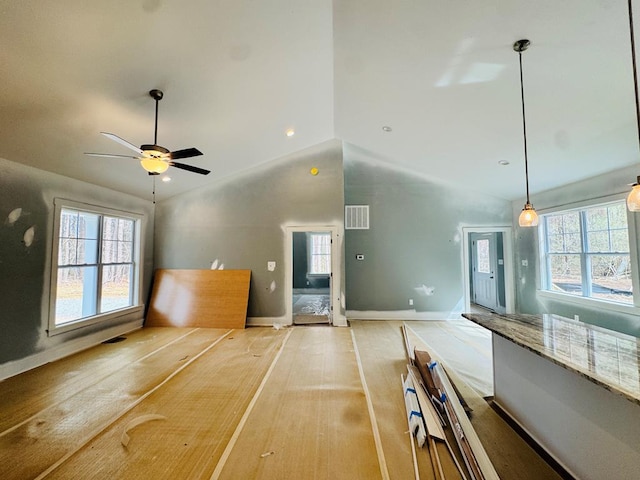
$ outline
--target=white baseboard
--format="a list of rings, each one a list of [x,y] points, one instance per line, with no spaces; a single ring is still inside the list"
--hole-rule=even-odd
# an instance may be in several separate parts
[[[246,324],[248,326],[271,326],[276,325],[287,326],[291,326],[292,322],[288,320],[284,317],[247,317]],[[341,315],[334,314],[333,321],[333,326],[348,326],[346,317]]]
[[[291,325],[291,322],[285,319],[285,317],[247,317],[246,324],[248,326],[272,326],[277,324],[282,326],[287,325]]]
[[[82,337],[67,341],[46,350],[29,356],[19,360],[10,361],[0,365],[0,381],[13,376],[73,354],[99,344],[104,341],[109,339],[138,329],[142,327],[144,319],[141,318],[136,320],[108,328]]]
[[[347,310],[346,315],[347,319],[352,320],[421,320],[449,320],[462,318],[460,314],[456,312],[436,312],[432,311],[426,312],[418,312],[414,310],[386,311],[367,311]]]

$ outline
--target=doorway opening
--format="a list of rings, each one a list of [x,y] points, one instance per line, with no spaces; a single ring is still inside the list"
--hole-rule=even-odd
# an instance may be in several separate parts
[[[514,313],[514,292],[511,235],[511,227],[484,227],[472,228],[463,228],[464,240],[463,244],[464,262],[465,296],[465,311],[470,312],[487,311],[499,313]]]
[[[287,317],[291,319],[291,323],[297,325],[324,324],[331,325],[333,321],[334,278],[335,274],[336,255],[334,238],[336,233],[334,227],[302,226],[304,227],[288,227],[289,254],[290,266],[287,273]]]

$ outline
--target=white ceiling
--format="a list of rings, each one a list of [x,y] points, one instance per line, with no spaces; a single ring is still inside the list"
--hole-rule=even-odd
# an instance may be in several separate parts
[[[507,199],[523,197],[524,175],[518,56],[512,49],[513,41],[528,37],[533,45],[523,55],[531,188],[534,193],[638,162],[627,9],[625,0],[495,0],[489,3],[466,0],[433,1],[331,0],[114,0],[0,1],[0,157],[150,199],[152,182],[135,160],[87,157],[82,152],[131,153],[122,146],[99,135],[100,130],[114,133],[137,145],[153,142],[154,101],[146,93],[154,87],[165,91],[160,106],[158,143],[172,150],[196,146],[205,154],[182,162],[213,170],[207,177],[174,169],[167,171],[173,181],[157,185],[158,198],[166,198],[337,136],[373,158],[428,177]],[[286,137],[287,128],[295,128],[295,137]],[[499,159],[512,164],[499,167]]]

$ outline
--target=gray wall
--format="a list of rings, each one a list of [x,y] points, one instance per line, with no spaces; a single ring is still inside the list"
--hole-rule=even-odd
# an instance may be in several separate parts
[[[586,307],[542,297],[538,293],[540,282],[538,240],[538,233],[536,228],[519,228],[516,223],[525,200],[512,202],[512,209],[515,228],[515,240],[514,244],[517,311],[524,313],[553,313],[572,318],[577,314],[582,321],[640,337],[640,317],[601,309]],[[568,185],[532,196],[532,203],[538,212],[557,207],[571,207],[580,202],[596,203],[604,197],[630,191],[628,184],[634,181],[639,171],[638,166],[607,173],[594,178]],[[636,213],[636,237],[640,239],[640,215]],[[528,260],[528,266],[522,266],[522,260]],[[638,245],[630,245],[638,253]]]
[[[302,289],[309,288],[307,277],[308,268],[307,245],[307,236],[306,232],[293,232],[293,289]]]
[[[226,269],[249,269],[252,271],[248,317],[283,317],[285,313],[285,227],[314,224],[343,226],[343,200],[342,145],[340,141],[332,140],[274,161],[231,178],[158,203],[156,214],[156,268],[207,269],[215,261]],[[276,261],[278,267],[272,273],[267,270],[267,261]],[[309,173],[313,166],[320,170],[316,177]],[[276,289],[270,289],[273,281]]]
[[[59,197],[81,202],[142,213],[146,219],[142,228],[146,228],[144,268],[146,273],[143,288],[146,297],[151,278],[152,262],[152,237],[153,203],[100,187],[5,160],[0,158],[0,363],[24,358],[35,353],[41,352],[72,339],[116,325],[117,321],[86,327],[51,337],[47,337],[54,205],[54,198]],[[34,242],[28,247],[23,241],[25,231],[33,226],[35,230]],[[8,216],[15,208],[22,208],[22,216],[12,225],[8,220]]]
[[[511,224],[511,202],[477,194],[465,189],[442,185],[406,172],[401,172],[380,164],[368,163],[366,153],[352,147],[345,151],[345,202],[352,205],[365,204],[370,205],[370,230],[349,230],[345,231],[346,305],[348,311],[390,311],[411,309],[407,300],[413,297],[415,310],[426,312],[449,312],[462,310],[464,292],[462,227],[507,226]],[[432,296],[415,289],[423,285],[434,290]],[[356,254],[364,254],[364,261],[356,260]]]

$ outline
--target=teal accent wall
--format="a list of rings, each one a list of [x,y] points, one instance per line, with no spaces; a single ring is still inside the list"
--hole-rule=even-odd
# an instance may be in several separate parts
[[[414,309],[419,312],[459,312],[463,310],[464,287],[462,227],[482,227],[507,226],[511,224],[511,204],[507,201],[475,193],[468,188],[445,185],[368,160],[366,153],[352,147],[345,150],[345,201],[347,205],[370,205],[370,230],[345,230],[346,311],[393,311]],[[364,254],[364,260],[356,260],[356,254]],[[408,305],[409,298],[414,299],[414,308]]]
[[[156,268],[210,268],[213,263],[219,268],[222,263],[225,269],[248,269],[252,270],[248,313],[248,317],[281,317],[285,315],[285,226],[334,225],[343,228],[344,191],[341,141],[332,140],[273,161],[228,179],[158,203],[156,214]],[[267,261],[276,261],[276,270],[271,272],[267,270]],[[310,174],[311,167],[318,167],[319,173],[315,176]]]
[[[552,313],[571,318],[577,315],[581,321],[640,337],[640,310],[630,313],[624,313],[597,307],[578,305],[569,301],[545,297],[539,294],[540,282],[540,266],[538,228],[518,228],[518,218],[525,200],[520,200],[512,203],[515,240],[514,245],[517,311],[521,313]],[[625,196],[630,190],[629,184],[635,179],[638,171],[637,166],[606,173],[597,177],[591,178],[532,196],[532,203],[539,213],[556,209],[564,209],[603,202],[613,195]],[[640,239],[640,214],[635,213],[636,230],[636,239]],[[640,253],[638,242],[631,247],[637,258]],[[521,265],[523,260],[527,260],[528,266]],[[634,296],[640,295],[636,289]]]
[[[57,346],[64,342],[107,328],[115,326],[123,321],[117,320],[82,328],[51,337],[47,335],[49,308],[52,242],[53,234],[54,198],[58,197],[81,202],[145,214],[144,265],[146,275],[142,287],[145,299],[151,282],[152,256],[153,203],[107,189],[5,160],[0,158],[0,364],[21,359]],[[25,232],[33,227],[33,242],[25,242]],[[17,209],[23,209],[16,221],[11,221],[8,216]],[[146,176],[141,173],[141,180],[146,180]]]
[[[147,298],[154,268],[210,268],[213,262],[227,269],[244,268],[252,270],[249,317],[282,317],[285,312],[285,230],[286,226],[333,225],[343,228],[344,205],[370,205],[370,230],[347,230],[341,239],[343,254],[340,310],[387,312],[409,310],[408,299],[413,297],[417,312],[453,312],[462,310],[463,288],[462,228],[514,225],[514,248],[516,311],[524,313],[556,313],[640,337],[640,316],[637,312],[623,313],[578,305],[539,296],[538,231],[516,227],[523,201],[509,202],[473,192],[470,188],[442,184],[390,166],[356,148],[334,139],[174,198],[156,204],[90,184],[0,159],[0,364],[21,359],[115,324],[89,326],[52,337],[47,336],[54,201],[56,197],[145,214],[143,294]],[[638,169],[626,168],[531,197],[538,211],[585,202],[589,203],[614,194],[626,193]],[[24,233],[33,226],[33,244],[25,245]],[[23,209],[18,219],[10,222],[8,215],[17,208]],[[277,270],[269,273],[265,263],[276,260]],[[640,215],[636,214],[636,238],[640,238]],[[320,171],[316,177],[308,172],[314,166]],[[634,253],[640,257],[640,249],[636,242]],[[356,254],[364,254],[364,261],[356,260]]]

